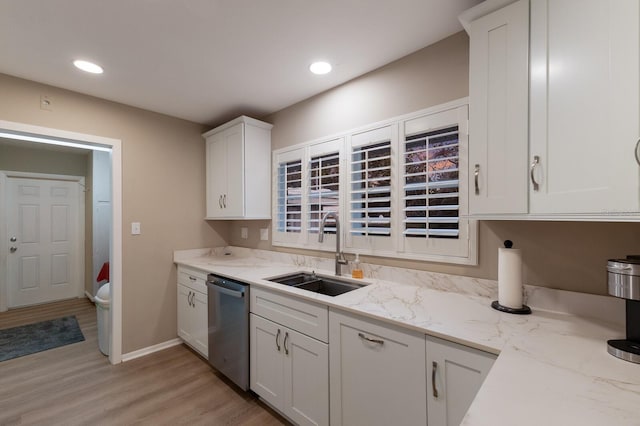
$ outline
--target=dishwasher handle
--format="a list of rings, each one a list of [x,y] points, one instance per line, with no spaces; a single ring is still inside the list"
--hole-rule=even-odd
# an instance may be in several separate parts
[[[238,298],[242,298],[246,295],[244,289],[238,291],[229,289],[215,281],[210,283],[214,285],[214,291],[216,291],[226,295]]]

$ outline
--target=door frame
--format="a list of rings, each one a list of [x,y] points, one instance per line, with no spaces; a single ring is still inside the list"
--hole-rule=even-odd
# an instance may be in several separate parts
[[[9,178],[19,178],[73,182],[77,184],[78,210],[79,229],[73,242],[76,250],[77,260],[76,268],[72,273],[75,277],[77,283],[76,296],[80,297],[84,296],[85,282],[84,278],[85,268],[85,193],[85,177],[81,176],[62,175],[12,171],[0,170],[0,199],[5,204],[5,208],[0,209],[0,241],[6,241],[9,236],[6,234],[8,221],[7,211],[8,205],[7,203],[9,195],[7,190]],[[9,289],[7,285],[9,280],[8,271],[8,257],[7,246],[0,243],[0,277],[4,277],[0,282],[0,313],[8,309],[7,303],[8,299]]]
[[[112,364],[122,363],[122,223],[122,141],[118,139],[86,134],[51,128],[8,121],[0,120],[0,137],[59,145],[93,147],[111,150],[111,159],[112,175],[111,180],[112,202],[112,222],[110,264],[111,301],[110,311],[111,315],[111,345],[109,359]],[[0,256],[0,267],[6,268],[6,256]]]

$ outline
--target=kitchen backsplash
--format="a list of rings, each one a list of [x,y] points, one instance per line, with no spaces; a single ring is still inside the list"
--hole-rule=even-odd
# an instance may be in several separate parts
[[[613,297],[559,290],[529,285],[525,285],[524,303],[535,309],[540,309],[598,319],[624,325],[624,301]],[[497,299],[498,291],[497,281],[450,274],[372,264],[361,262],[365,278],[381,280],[428,287],[437,290],[484,297],[493,300]],[[231,246],[221,247],[179,251],[174,253],[174,260],[197,257],[218,256],[232,256],[236,258],[247,258],[249,267],[251,258],[270,262],[297,266],[303,268],[332,273],[335,260],[319,257]],[[344,267],[345,276],[350,268]]]

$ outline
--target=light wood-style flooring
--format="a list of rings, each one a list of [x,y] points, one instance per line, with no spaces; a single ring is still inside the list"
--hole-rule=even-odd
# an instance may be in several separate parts
[[[11,310],[0,314],[0,329],[76,314],[86,341],[6,361],[0,363],[0,425],[276,425],[287,424],[285,420],[272,411],[251,394],[239,391],[197,355],[185,346],[181,345],[121,364],[113,366],[98,350],[95,306],[87,299],[76,299],[34,307]]]

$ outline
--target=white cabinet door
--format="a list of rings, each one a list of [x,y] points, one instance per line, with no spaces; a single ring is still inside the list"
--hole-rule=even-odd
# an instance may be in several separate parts
[[[251,389],[278,410],[300,425],[329,425],[329,399],[328,345],[252,313],[250,313],[250,373]]]
[[[636,161],[636,144],[640,136],[639,81],[640,35],[640,1],[632,0],[531,0],[531,81],[530,104],[530,160],[537,163],[533,172],[537,185],[530,184],[530,212],[535,214],[572,213],[592,213],[609,215],[640,211],[639,181],[639,167]]]
[[[317,340],[292,330],[287,329],[283,340],[284,358],[284,403],[283,412],[296,423],[302,425],[329,425],[329,376],[328,345]]]
[[[342,425],[427,425],[425,361],[425,345],[424,334],[409,332],[351,315],[330,311],[330,406],[331,424],[335,426]]]
[[[181,284],[179,282],[177,286],[178,292],[177,317],[177,334],[190,346],[199,352],[206,358],[208,357],[208,304],[207,295]]]
[[[191,299],[192,290],[186,286],[178,283],[177,287],[178,291],[177,292],[177,334],[186,342],[192,341],[193,317],[191,314],[190,297]]]
[[[520,0],[474,21],[470,24],[470,62],[469,173],[469,211],[470,215],[528,213],[527,178],[528,134],[528,96],[529,0]]]
[[[244,147],[243,132],[244,124],[240,123],[207,138],[206,146],[207,164],[207,218],[241,217],[244,215],[244,169],[243,165]]]
[[[231,217],[242,217],[245,213],[244,209],[245,205],[245,167],[241,166],[244,164],[244,124],[240,123],[223,132],[223,137],[226,148],[226,156],[223,158],[226,163],[226,181],[227,185],[223,197],[223,204],[224,216]],[[246,170],[247,173],[251,173],[251,170]]]
[[[195,291],[193,293],[191,305],[191,314],[193,322],[192,337],[192,346],[206,358],[208,358],[208,301],[207,294]]]
[[[284,365],[282,356],[284,333],[285,328],[273,322],[256,315],[250,313],[250,388],[275,408],[282,408],[284,401]]]
[[[206,216],[209,218],[224,217],[223,197],[227,189],[227,176],[226,145],[223,134],[216,134],[206,140],[206,170],[207,206]]]
[[[427,409],[429,426],[458,426],[462,420],[495,360],[496,356],[494,355],[436,338],[427,335],[426,348],[427,375],[428,387]]]

